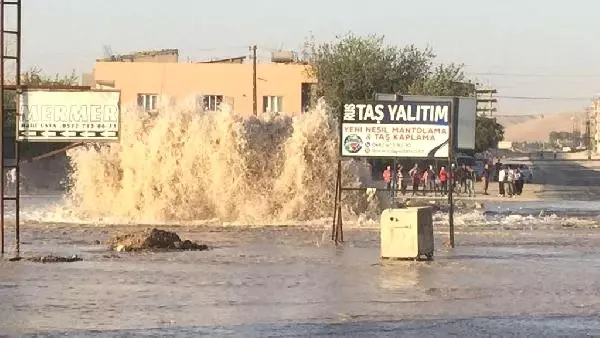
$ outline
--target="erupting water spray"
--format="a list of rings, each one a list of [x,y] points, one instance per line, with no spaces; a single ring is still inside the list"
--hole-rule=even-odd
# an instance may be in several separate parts
[[[313,110],[295,117],[267,114],[259,117],[241,118],[225,106],[216,111],[201,111],[191,104],[160,106],[158,113],[151,114],[137,111],[133,108],[124,108],[121,119],[121,138],[119,143],[109,144],[99,148],[87,147],[73,149],[68,152],[72,169],[68,199],[78,216],[95,219],[109,217],[129,222],[183,221],[215,219],[253,223],[311,220],[331,216],[334,201],[338,138],[337,121],[328,114],[328,108],[322,103]],[[344,193],[345,214],[378,216],[380,208],[378,199],[369,198],[364,192]],[[370,181],[370,169],[364,162],[344,162],[343,177],[346,186],[359,186]]]

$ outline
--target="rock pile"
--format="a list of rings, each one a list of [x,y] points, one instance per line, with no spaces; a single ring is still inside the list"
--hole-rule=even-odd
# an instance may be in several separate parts
[[[169,250],[192,251],[199,251],[208,250],[208,245],[200,244],[187,240],[183,240],[174,232],[156,229],[154,228],[135,233],[119,234],[108,240],[107,244],[109,244],[113,250],[120,251],[154,251]]]

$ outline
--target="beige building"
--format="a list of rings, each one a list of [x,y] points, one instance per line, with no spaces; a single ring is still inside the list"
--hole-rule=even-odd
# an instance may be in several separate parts
[[[120,89],[123,104],[137,103],[140,107],[150,111],[156,109],[160,97],[168,97],[172,100],[196,98],[196,104],[203,105],[208,109],[214,109],[221,101],[230,104],[237,113],[248,116],[253,114],[253,64],[243,57],[203,62],[179,62],[177,49],[151,52],[142,52],[129,55],[115,56],[97,60],[93,72],[82,76],[82,84],[98,88],[113,88]],[[296,114],[301,112],[314,102],[314,79],[309,76],[306,65],[296,62],[291,58],[281,57],[288,54],[273,55],[273,63],[258,63],[256,69],[257,107],[258,113],[270,111],[288,114]]]

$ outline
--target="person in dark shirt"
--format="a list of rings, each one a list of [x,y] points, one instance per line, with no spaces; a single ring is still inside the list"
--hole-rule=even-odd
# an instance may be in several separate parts
[[[499,181],[499,175],[500,171],[502,168],[503,167],[502,163],[498,160],[495,165],[495,170],[494,175],[495,179]]]
[[[462,186],[463,193],[467,194],[468,190],[467,181],[467,176],[468,172],[467,168],[465,164],[464,164],[457,170],[457,174],[460,184],[461,188]]]
[[[484,185],[484,190],[483,194],[485,195],[489,195],[488,192],[489,185],[489,181],[491,177],[491,171],[488,164],[486,163],[483,170],[482,174],[482,178]]]

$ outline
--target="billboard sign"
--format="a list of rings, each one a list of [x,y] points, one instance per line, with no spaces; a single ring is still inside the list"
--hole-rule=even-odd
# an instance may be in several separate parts
[[[342,114],[341,131],[341,156],[346,157],[424,157],[447,158],[450,129],[449,124],[452,111],[452,103],[448,101],[404,101],[398,102],[377,101],[369,103],[351,103],[345,104]]]
[[[455,140],[455,149],[471,150],[475,149],[476,112],[477,108],[477,102],[475,97],[461,97],[427,96],[405,95],[402,98],[407,101],[452,101],[454,105],[456,119],[454,121],[456,128],[454,132]]]
[[[33,142],[114,142],[119,140],[120,116],[120,91],[80,91],[26,90],[19,94],[17,121],[17,140]]]

